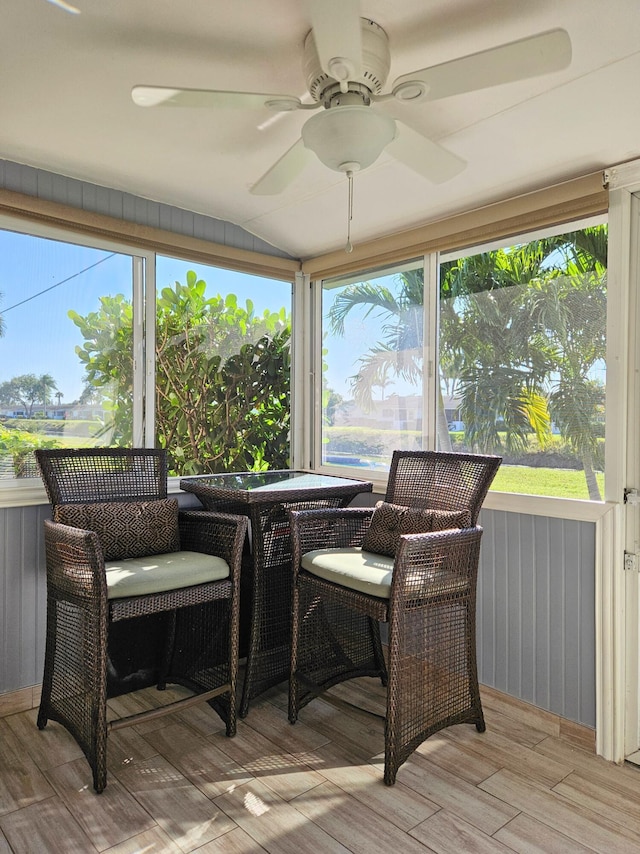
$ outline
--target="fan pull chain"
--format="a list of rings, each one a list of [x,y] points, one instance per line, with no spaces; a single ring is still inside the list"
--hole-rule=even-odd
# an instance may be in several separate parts
[[[350,254],[353,250],[353,246],[351,242],[351,223],[353,216],[353,171],[347,171],[348,185],[348,212],[347,235],[347,242],[344,250]]]

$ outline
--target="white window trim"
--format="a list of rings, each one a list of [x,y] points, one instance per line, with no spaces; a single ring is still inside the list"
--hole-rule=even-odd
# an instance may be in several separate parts
[[[144,424],[140,426],[140,445],[151,448],[155,446],[156,385],[156,366],[155,357],[156,335],[156,297],[157,293],[156,270],[156,254],[150,251],[145,259],[145,274],[143,279],[145,290],[145,329],[144,341],[146,348],[141,352],[141,357],[144,361],[144,390],[140,410],[144,415]]]
[[[605,500],[601,502],[586,500],[490,491],[482,505],[487,509],[528,515],[589,522],[599,524],[616,505],[615,498],[610,497],[621,493],[615,477],[609,477],[609,457],[606,464]],[[468,252],[432,253],[424,255],[425,287],[425,370],[423,374],[424,401],[428,411],[423,422],[426,426],[425,438],[428,447],[435,448],[435,397],[437,390],[435,377],[438,355],[438,273],[440,261],[453,257],[485,251],[504,245],[504,240],[493,240],[490,244],[468,248]],[[385,495],[388,480],[385,474],[360,468],[340,466],[339,473],[335,466],[321,464],[321,384],[320,371],[316,370],[315,381],[315,393],[306,410],[309,420],[314,426],[315,439],[312,446],[310,469],[317,472],[371,481],[375,495]],[[615,400],[617,383],[612,375],[610,392],[609,362],[619,363],[623,343],[617,335],[610,333],[607,344],[607,425],[613,421],[609,411],[609,399]],[[538,233],[553,234],[602,222],[602,215],[594,216],[543,229]],[[318,322],[309,357],[312,365],[321,365],[321,346],[322,330]],[[320,323],[323,279],[315,279],[313,285],[315,315]],[[370,269],[352,272],[341,277],[347,280],[376,273],[377,269]],[[531,240],[533,231],[508,240]],[[607,435],[611,434],[613,427],[607,426]],[[607,310],[609,315],[609,292]]]
[[[640,487],[640,458],[635,446],[630,446],[631,441],[637,442],[637,428],[640,403],[636,377],[638,345],[635,329],[639,310],[637,288],[640,269],[640,160],[605,170],[604,183],[609,187],[609,264],[608,337],[615,351],[610,354],[612,382],[607,381],[607,498],[611,499],[612,512],[596,527],[597,560],[596,567],[596,751],[605,758],[618,763],[638,749],[640,660],[639,649],[639,580],[637,571],[625,569],[625,551],[629,551],[638,560],[638,508],[623,504],[624,487]]]
[[[423,302],[424,355],[423,362],[423,423],[426,428],[426,436],[429,449],[436,449],[436,437],[439,385],[437,381],[437,375],[439,360],[439,261],[437,253],[430,253],[424,257],[424,284],[426,297]]]
[[[156,314],[156,255],[161,254],[234,270],[286,282],[295,277],[291,316],[293,329],[298,331],[298,340],[292,341],[292,363],[296,353],[304,354],[308,349],[306,340],[312,327],[308,321],[311,316],[308,288],[309,278],[299,272],[298,262],[222,246],[193,238],[186,238],[156,229],[135,227],[136,234],[141,238],[135,244],[96,236],[94,228],[82,229],[80,223],[86,214],[75,209],[51,203],[43,203],[5,191],[0,191],[0,206],[4,200],[6,208],[29,209],[30,202],[38,212],[41,208],[67,225],[53,224],[47,215],[43,221],[0,212],[0,229],[123,254],[132,257],[132,296],[134,308],[133,350],[134,368],[133,391],[133,446],[155,447],[155,423],[156,379],[155,356]],[[49,503],[43,484],[39,478],[0,479],[0,508],[44,505]],[[308,440],[304,439],[306,426],[301,415],[301,403],[291,413],[291,453],[302,447],[306,455],[296,464],[302,467],[304,459],[309,460]],[[305,379],[309,364],[307,358],[302,371],[292,367],[292,405],[294,401],[294,375],[298,394],[302,387],[305,395],[312,395],[312,386]],[[104,232],[113,233],[130,228],[128,224],[112,218],[91,216],[97,227],[101,224]],[[179,476],[168,480],[168,490],[179,494]],[[143,236],[153,245],[141,246]],[[140,308],[145,305],[144,317]]]
[[[150,342],[145,356],[143,348],[143,328],[145,323],[155,329],[155,301],[147,305],[147,317],[143,322],[141,309],[143,293],[143,272],[146,267],[148,289],[155,291],[155,254],[150,251],[144,251],[140,247],[73,232],[65,228],[23,219],[0,213],[0,229],[126,255],[132,257],[132,297],[134,309],[134,360],[147,360],[146,371],[155,380],[154,368],[148,366],[149,359],[153,362],[155,336]],[[40,478],[0,479],[0,508],[48,504],[48,498]],[[145,444],[142,438],[144,427],[144,394],[142,389],[143,377],[137,378],[134,370],[133,442],[140,440],[141,445]],[[146,423],[147,446],[153,446],[154,415]],[[151,393],[150,401],[155,401],[155,393]],[[151,431],[149,440],[149,422]],[[153,280],[148,280],[151,273]]]

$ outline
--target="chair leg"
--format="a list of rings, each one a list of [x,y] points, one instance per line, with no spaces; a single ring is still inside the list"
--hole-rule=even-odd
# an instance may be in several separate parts
[[[385,750],[385,759],[383,781],[385,785],[390,786],[395,785],[398,767],[394,758],[390,754],[387,748]]]
[[[296,675],[298,660],[298,641],[299,619],[299,591],[297,583],[292,590],[292,617],[291,640],[291,656],[289,682],[288,713],[288,718],[290,723],[295,724],[298,717],[298,686]]]
[[[43,687],[37,722],[39,729],[43,729],[49,720],[57,721],[67,729],[83,750],[92,772],[94,788],[97,793],[103,792],[107,782],[107,727],[106,630],[103,617],[73,603],[63,600],[49,604]]]
[[[53,676],[53,666],[55,659],[57,624],[55,603],[48,597],[47,606],[47,626],[44,663],[43,680],[37,722],[38,729],[43,730],[46,726],[48,722],[51,703]]]
[[[468,605],[467,612],[467,623],[468,627],[466,640],[467,648],[467,667],[469,682],[469,689],[471,701],[471,708],[474,715],[472,719],[479,733],[486,732],[486,727],[481,700],[477,670],[476,635],[476,623],[475,616],[476,612],[475,601],[472,600]]]
[[[177,615],[175,610],[167,612],[166,619],[167,624],[165,632],[164,649],[160,663],[157,684],[157,689],[161,691],[166,689],[167,682],[167,678],[171,665],[176,635],[176,631]]]
[[[98,794],[102,793],[106,786],[107,782],[107,746],[106,721],[104,726],[99,728],[95,735],[95,746],[96,754],[94,760],[91,764],[92,770],[94,790]]]
[[[369,622],[370,626],[371,639],[375,662],[380,674],[381,684],[386,688],[388,684],[388,676],[386,664],[382,648],[382,644],[380,634],[380,623],[371,618]]]
[[[236,591],[235,598],[229,599],[229,627],[228,640],[229,678],[230,688],[228,700],[228,712],[226,724],[226,734],[229,738],[236,736],[238,711],[237,706],[237,687],[239,651],[240,607],[239,596]]]
[[[93,774],[94,789],[99,795],[107,785],[107,738],[108,734],[107,713],[107,662],[108,658],[107,649],[107,626],[105,621],[100,627],[94,626],[95,634],[89,633],[85,639],[85,643],[95,643],[96,647],[93,656],[95,670],[92,676],[91,702],[92,706],[90,722],[88,726],[87,738],[90,751],[87,755]]]

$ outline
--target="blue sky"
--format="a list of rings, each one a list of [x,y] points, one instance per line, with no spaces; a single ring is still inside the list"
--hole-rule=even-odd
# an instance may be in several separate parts
[[[77,399],[82,391],[84,370],[75,352],[75,347],[84,343],[80,332],[67,315],[71,308],[83,316],[99,308],[99,297],[121,293],[131,299],[131,256],[13,232],[0,230],[0,316],[4,323],[4,335],[0,337],[0,383],[26,373],[53,375],[65,404]],[[266,310],[291,309],[291,283],[247,275],[173,258],[159,257],[157,261],[157,285],[159,289],[177,281],[185,283],[187,270],[194,269],[206,282],[211,293],[235,293],[242,306],[247,298],[252,299],[257,314]],[[357,372],[359,358],[381,338],[380,317],[364,317],[364,311],[354,311],[348,318],[345,337],[325,338],[328,353],[326,377],[329,385],[347,399],[351,396],[349,377]],[[324,310],[327,311],[337,290],[325,292]],[[386,394],[406,391],[402,382],[387,388]],[[386,276],[378,281],[390,284]]]
[[[367,307],[359,306],[350,311],[344,321],[344,336],[332,336],[328,331],[329,325],[326,319],[337,296],[345,290],[343,286],[335,288],[327,287],[323,292],[323,308],[325,332],[323,345],[327,352],[324,360],[327,366],[325,377],[329,388],[337,392],[346,400],[351,399],[353,395],[350,378],[359,372],[360,360],[373,347],[384,341],[383,325],[389,321],[385,312],[375,309],[369,313]],[[393,394],[404,395],[422,394],[422,385],[410,383],[390,373],[388,377],[388,384],[384,390],[374,386],[371,397],[375,400],[386,398]],[[392,274],[364,280],[375,286],[384,286],[397,295],[400,285],[397,274]]]
[[[82,391],[83,368],[75,352],[75,347],[83,342],[80,332],[66,314],[71,308],[83,316],[99,307],[99,297],[121,293],[131,299],[131,257],[106,251],[0,230],[0,316],[4,323],[4,334],[0,339],[0,382],[28,373],[52,375],[63,395],[62,402],[72,402]],[[241,304],[249,297],[259,314],[266,308],[278,310],[283,306],[291,310],[291,283],[271,280],[169,258],[159,258],[157,262],[157,284],[159,288],[177,281],[184,282],[187,270],[193,269],[206,281],[212,293],[236,293]]]

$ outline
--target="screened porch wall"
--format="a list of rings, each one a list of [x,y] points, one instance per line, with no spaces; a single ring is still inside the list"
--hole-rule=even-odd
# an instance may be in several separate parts
[[[595,576],[595,523],[483,509],[478,522],[484,527],[478,583],[477,644],[479,678],[482,683],[566,718],[596,728]]]
[[[483,509],[480,520],[485,529],[481,560],[478,611],[478,656],[481,682],[559,715],[590,726],[595,726],[595,524]],[[40,683],[44,643],[45,605],[45,571],[41,524],[49,513],[47,505],[0,509],[0,695]],[[0,188],[178,233],[280,257],[288,257],[236,225],[28,167],[0,160]]]
[[[480,521],[484,528],[478,591],[478,661],[480,682],[578,723],[595,727],[595,627],[594,610],[595,524],[483,509]],[[44,649],[46,593],[42,522],[50,514],[47,506],[0,509],[0,584],[3,592],[0,608],[0,694],[40,683]]]

